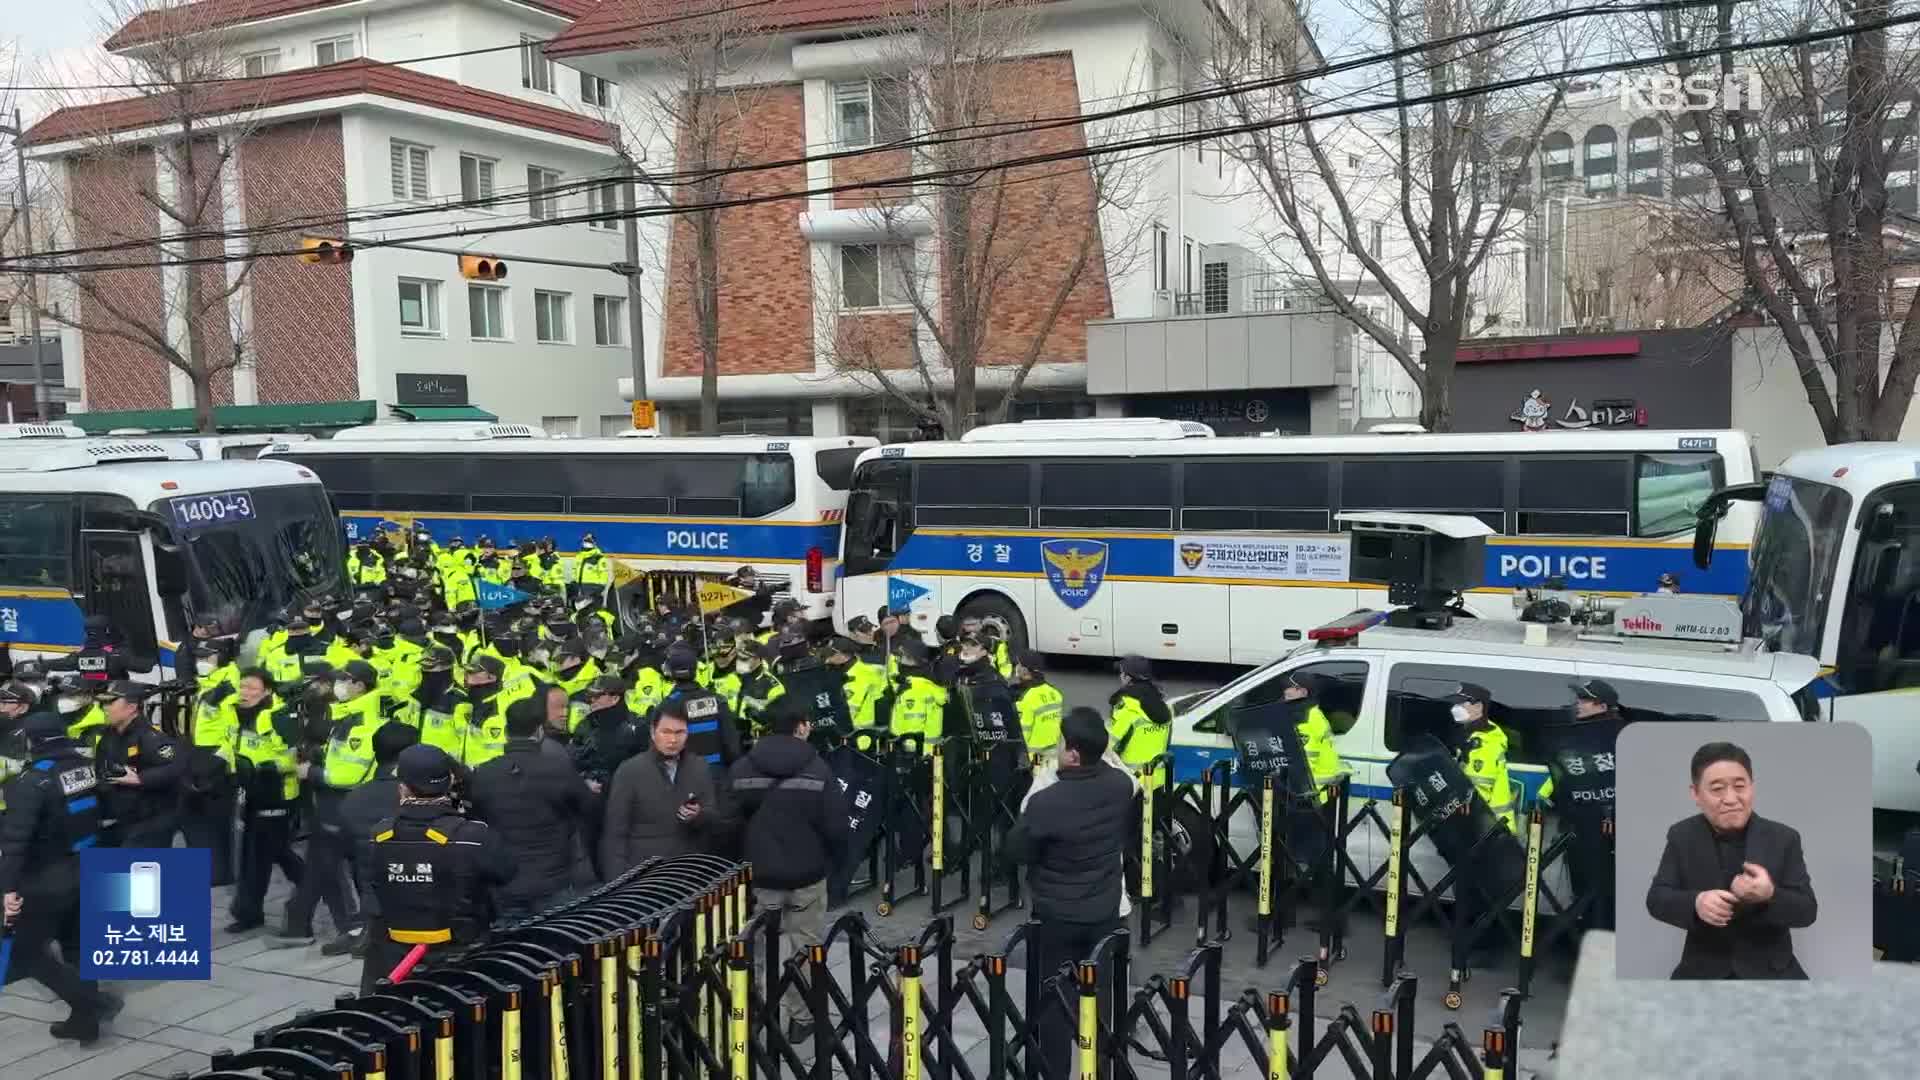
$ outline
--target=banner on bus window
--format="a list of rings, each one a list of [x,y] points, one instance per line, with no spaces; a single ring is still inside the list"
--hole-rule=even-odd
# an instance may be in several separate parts
[[[1175,539],[1174,576],[1343,583],[1350,580],[1351,543],[1349,537],[1262,537],[1180,534]]]

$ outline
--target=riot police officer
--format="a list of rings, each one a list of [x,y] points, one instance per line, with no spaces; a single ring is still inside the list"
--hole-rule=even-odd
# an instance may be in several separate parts
[[[815,741],[843,738],[852,731],[852,714],[848,684],[853,648],[851,641],[836,637],[829,643],[825,656],[813,654],[803,638],[789,637],[781,640],[780,678],[786,694],[793,697],[808,709]]]
[[[292,811],[298,800],[300,787],[296,752],[303,732],[295,714],[282,711],[270,677],[260,668],[241,672],[234,691],[220,702],[221,724],[235,735],[235,774],[240,796],[243,831],[238,885],[230,909],[233,921],[226,927],[228,933],[240,933],[264,925],[264,900],[276,865],[290,884],[298,885],[306,864],[292,849]]]
[[[1171,712],[1153,678],[1151,663],[1137,654],[1123,658],[1119,666],[1121,685],[1109,698],[1110,713],[1109,734],[1114,752],[1137,774],[1150,762],[1169,751],[1171,733]],[[1169,770],[1161,767],[1156,774],[1155,787],[1165,787]]]
[[[1020,654],[1015,665],[1012,687],[1027,749],[1037,763],[1051,762],[1057,750],[1061,735],[1060,726],[1063,714],[1064,698],[1060,690],[1047,681],[1042,657],[1038,652],[1027,651]]]
[[[319,768],[308,772],[312,793],[312,815],[305,872],[288,907],[286,928],[269,943],[273,948],[298,948],[313,943],[312,918],[316,907],[323,902],[336,917],[336,928],[345,939],[357,923],[349,878],[350,845],[339,813],[346,794],[373,779],[377,768],[372,736],[384,723],[379,695],[373,691],[378,676],[366,661],[352,661],[335,674],[333,686],[335,701],[328,713],[329,728]]]
[[[688,721],[688,738],[685,752],[704,759],[710,765],[729,765],[740,756],[740,740],[731,711],[723,697],[697,683],[698,655],[689,647],[676,645],[668,651],[665,663],[665,673],[674,684],[664,700],[677,700]]]
[[[1489,711],[1492,700],[1490,690],[1477,684],[1463,683],[1447,698],[1455,724],[1450,747],[1488,806],[1509,830],[1517,832],[1517,787],[1512,784],[1509,769],[1509,737],[1506,731],[1492,721]]]
[[[1575,899],[1590,898],[1581,923],[1585,928],[1611,930],[1614,926],[1614,867],[1615,745],[1622,725],[1617,689],[1603,679],[1589,679],[1571,686],[1574,697],[1572,724],[1543,727],[1541,734],[1550,774],[1540,790],[1540,799],[1551,804],[1572,835],[1567,860]]]
[[[1313,780],[1318,790],[1317,800],[1324,804],[1329,800],[1330,792],[1326,785],[1345,768],[1334,742],[1332,726],[1320,703],[1311,677],[1296,671],[1281,677],[1283,699],[1295,704],[1292,719],[1299,734]]]
[[[15,681],[0,685],[0,789],[27,768],[29,752],[25,723],[30,713],[41,711],[32,690],[23,683]],[[4,799],[0,797],[0,813],[7,809]]]
[[[376,981],[387,976],[417,944],[428,946],[428,964],[436,951],[478,944],[489,922],[488,890],[512,881],[516,868],[509,852],[485,824],[468,820],[458,811],[451,796],[456,764],[440,749],[419,743],[400,752],[396,767],[400,799],[397,814],[374,827],[367,864],[371,898],[361,992],[372,993]]]
[[[233,824],[235,819],[234,763],[237,739],[221,705],[234,694],[239,669],[232,659],[232,640],[216,638],[201,642],[195,649],[198,692],[191,731],[192,745],[181,826],[188,846],[209,848],[213,867],[212,885],[219,887],[234,884]]]
[[[24,720],[30,766],[7,784],[4,793],[8,811],[0,822],[0,894],[4,894],[4,915],[12,927],[12,969],[19,975],[35,979],[67,1003],[71,1015],[48,1029],[55,1038],[89,1044],[99,1039],[101,1023],[119,1010],[119,1003],[82,978],[73,962],[55,956],[52,945],[64,937],[64,927],[78,916],[80,881],[78,852],[96,843],[101,822],[95,764],[68,737],[58,715],[35,711]]]
[[[909,634],[896,653],[901,686],[892,708],[890,730],[895,736],[910,735],[921,737],[930,755],[934,740],[941,738],[944,730],[944,716],[949,697],[948,691],[933,678],[931,650],[918,637]]]
[[[142,708],[153,687],[123,680],[111,683],[95,697],[108,723],[95,750],[101,783],[102,829],[111,846],[135,848],[169,847],[179,823],[178,815],[190,757],[177,741],[154,728]]]
[[[754,642],[750,639],[742,639],[734,652],[734,671],[714,677],[713,690],[726,698],[731,715],[737,717],[743,729],[756,736],[764,731],[768,711],[772,703],[783,696],[785,688],[781,680],[772,670],[772,664],[779,654],[773,645]]]

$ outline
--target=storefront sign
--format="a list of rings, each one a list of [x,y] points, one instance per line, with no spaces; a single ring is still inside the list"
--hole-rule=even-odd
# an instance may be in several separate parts
[[[1556,416],[1554,402],[1535,388],[1509,418],[1526,431],[1543,431],[1556,428],[1576,430],[1592,428],[1648,426],[1648,411],[1632,399],[1620,398],[1594,399],[1585,406],[1578,397],[1571,399],[1563,412]]]
[[[462,374],[397,373],[396,378],[396,395],[395,404],[403,406],[460,406],[469,404],[467,375]]]
[[[1174,576],[1303,581],[1338,583],[1350,580],[1351,541],[1346,536],[1317,538],[1256,537],[1177,534]]]

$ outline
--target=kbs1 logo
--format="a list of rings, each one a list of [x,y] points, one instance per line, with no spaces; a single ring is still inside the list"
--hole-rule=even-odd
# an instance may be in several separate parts
[[[1618,77],[1620,108],[1627,111],[1675,114],[1691,112],[1760,112],[1764,106],[1761,72],[1753,70],[1735,72],[1724,77],[1711,73],[1697,73],[1685,77],[1664,73],[1625,73]]]

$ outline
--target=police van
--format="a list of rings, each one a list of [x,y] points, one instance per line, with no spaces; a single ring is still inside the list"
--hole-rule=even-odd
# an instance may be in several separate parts
[[[1489,716],[1508,734],[1510,771],[1522,820],[1547,778],[1546,754],[1555,729],[1572,723],[1576,687],[1598,678],[1613,686],[1625,721],[1724,720],[1793,722],[1818,719],[1811,688],[1819,667],[1812,657],[1764,651],[1757,641],[1741,640],[1738,610],[1724,598],[1662,595],[1605,599],[1526,592],[1515,595],[1515,606],[1539,615],[1544,605],[1561,604],[1555,623],[1478,619],[1430,601],[1398,612],[1361,612],[1309,632],[1307,641],[1287,655],[1215,689],[1173,699],[1172,753],[1175,783],[1196,783],[1220,762],[1237,762],[1232,730],[1235,714],[1280,699],[1292,677],[1303,677],[1327,717],[1351,785],[1350,818],[1367,799],[1391,800],[1390,761],[1424,735],[1447,742],[1454,696],[1466,683],[1490,690]],[[1387,861],[1387,836],[1370,825],[1353,831],[1347,848],[1356,865],[1368,870]],[[1229,840],[1241,854],[1258,847],[1254,809],[1246,805],[1229,824]],[[1176,851],[1209,844],[1190,808],[1181,807],[1176,825]],[[1412,851],[1415,866],[1429,883],[1445,872],[1437,852],[1423,845]],[[1448,520],[1434,515],[1392,515],[1401,519]],[[1230,793],[1215,792],[1216,815]],[[1355,522],[1357,537],[1368,523]]]

